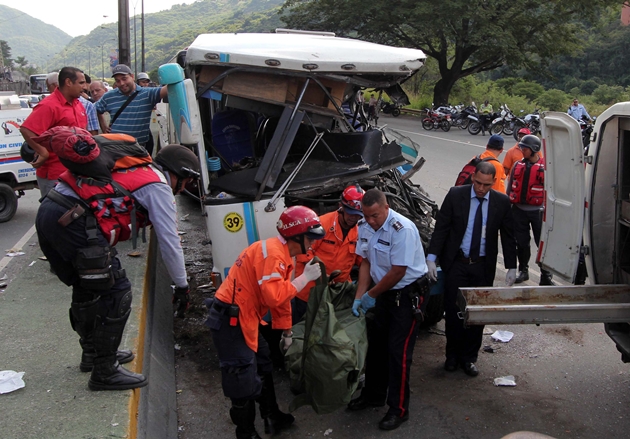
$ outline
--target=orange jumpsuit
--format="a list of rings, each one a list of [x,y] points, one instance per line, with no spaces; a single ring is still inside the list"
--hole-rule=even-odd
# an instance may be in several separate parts
[[[254,352],[258,352],[258,328],[264,316],[271,310],[273,328],[286,330],[292,328],[291,309],[290,301],[298,292],[291,282],[291,274],[293,270],[293,264],[287,244],[282,242],[278,236],[267,240],[256,242],[243,251],[230,269],[227,277],[216,293],[215,298],[227,304],[232,304],[233,300],[239,307],[239,323],[246,343]]]
[[[355,254],[356,246],[358,238],[358,227],[352,227],[344,239],[342,230],[339,224],[339,211],[334,211],[319,217],[326,234],[324,238],[313,242],[312,249],[305,254],[296,256],[296,266],[295,275],[296,277],[302,274],[305,264],[315,256],[319,257],[325,265],[328,274],[336,270],[340,270],[341,274],[333,281],[341,283],[350,279],[350,274],[351,270],[354,265],[360,265],[362,258]],[[310,291],[315,285],[315,281],[312,281],[303,289],[298,293],[297,297],[303,301],[308,302]]]
[[[487,150],[479,156],[482,159],[489,157],[493,157],[497,159],[497,160],[491,160],[488,162],[492,163],[496,170],[496,180],[492,188],[493,189],[498,191],[504,194],[506,193],[505,182],[506,176],[505,171],[503,165],[498,160],[498,157],[496,157],[489,151]]]

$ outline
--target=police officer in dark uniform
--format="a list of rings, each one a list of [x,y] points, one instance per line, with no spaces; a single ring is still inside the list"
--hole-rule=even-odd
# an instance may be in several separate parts
[[[409,418],[409,374],[419,324],[414,315],[414,304],[418,305],[417,299],[421,289],[428,290],[427,267],[419,233],[413,222],[389,208],[384,194],[375,188],[365,192],[362,202],[364,218],[359,224],[357,254],[364,258],[360,267],[356,298],[353,308],[355,315],[373,308],[374,318],[368,323],[368,351],[366,361],[366,375],[365,386],[360,396],[349,403],[348,410],[360,410],[370,407],[390,406],[388,412],[379,423],[379,428],[386,430],[396,429]]]

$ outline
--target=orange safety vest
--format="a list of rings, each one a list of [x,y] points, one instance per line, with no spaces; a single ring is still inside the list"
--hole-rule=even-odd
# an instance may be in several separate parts
[[[545,169],[542,157],[536,163],[528,164],[524,159],[515,163],[512,170],[511,179],[511,184],[509,198],[513,204],[524,204],[538,206],[542,205],[544,200],[544,173]]]
[[[296,268],[295,277],[301,275],[304,270],[304,266],[308,262],[315,256],[319,257],[325,265],[328,274],[338,269],[342,273],[333,280],[336,282],[342,283],[350,279],[350,274],[351,270],[354,265],[360,265],[362,258],[355,254],[358,237],[358,227],[356,226],[350,229],[345,240],[339,223],[339,211],[334,211],[326,214],[320,217],[320,221],[326,233],[323,239],[315,241],[311,246],[312,250],[308,251],[305,255],[300,255],[296,256]],[[298,293],[297,297],[307,302],[310,294],[310,290],[315,286],[315,282],[311,281]]]
[[[263,241],[258,241],[251,245],[242,252],[230,269],[227,277],[217,291],[215,298],[227,304],[237,303],[239,310],[239,322],[246,344],[257,353],[259,324],[263,323],[262,318],[271,310],[273,328],[286,330],[292,328],[291,306],[290,301],[297,293],[296,289],[291,282],[291,275],[294,268],[287,244],[283,244],[277,236]]]

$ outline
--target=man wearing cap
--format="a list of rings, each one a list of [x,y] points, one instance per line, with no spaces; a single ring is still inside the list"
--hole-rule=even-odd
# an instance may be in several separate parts
[[[115,80],[116,89],[106,92],[96,104],[96,108],[103,133],[123,133],[135,137],[138,143],[146,147],[149,140],[151,114],[155,105],[168,95],[166,86],[159,88],[147,88],[139,86],[135,83],[131,69],[127,65],[120,64],[113,68],[112,76]],[[107,111],[111,116],[110,124],[107,124],[103,115]]]
[[[323,239],[314,242],[306,254],[296,256],[296,264],[295,275],[299,276],[304,270],[305,265],[316,256],[323,262],[329,276],[334,270],[339,272],[331,281],[342,283],[350,280],[350,274],[353,267],[361,265],[362,257],[356,254],[358,235],[357,223],[363,218],[361,201],[363,197],[364,191],[359,185],[351,185],[344,190],[340,199],[339,208],[320,217],[321,224],[326,233]],[[293,324],[299,322],[306,312],[307,304],[311,290],[316,284],[311,281],[306,287],[302,289],[292,301],[292,314]]]
[[[480,155],[480,159],[493,158],[496,160],[488,160],[495,167],[496,171],[495,177],[496,178],[492,188],[493,189],[502,193],[506,193],[505,184],[506,175],[502,163],[497,160],[503,151],[504,139],[499,135],[494,134],[490,137],[487,144],[485,152]]]
[[[569,115],[578,121],[581,121],[585,116],[588,120],[592,119],[586,110],[584,105],[580,104],[577,98],[575,98],[572,103],[572,104],[568,109],[567,114]]]
[[[86,110],[79,99],[85,85],[85,76],[77,67],[63,67],[58,74],[48,74],[47,83],[51,86],[58,84],[50,96],[43,100],[34,108],[32,113],[22,125],[20,131],[25,140],[37,155],[32,164],[36,170],[38,186],[43,197],[55,186],[58,178],[67,169],[60,162],[57,156],[32,139],[49,129],[58,126],[65,126],[87,128]]]
[[[137,84],[143,87],[149,87],[150,83],[150,79],[149,75],[145,72],[140,72],[138,75],[137,80]]]

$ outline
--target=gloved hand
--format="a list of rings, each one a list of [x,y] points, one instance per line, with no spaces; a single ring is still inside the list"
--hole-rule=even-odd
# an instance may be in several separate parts
[[[511,286],[514,285],[516,278],[516,269],[508,269],[506,276],[505,282],[507,286]]]
[[[283,332],[281,338],[279,345],[280,350],[284,353],[287,352],[292,343],[292,339],[293,333],[292,330],[288,335]]]
[[[293,286],[295,287],[298,293],[303,290],[308,283],[317,279],[321,276],[321,268],[319,263],[314,263],[312,259],[310,262],[305,265],[303,273],[292,281]]]
[[[309,282],[317,279],[322,276],[321,275],[321,267],[319,263],[315,263],[313,258],[309,263],[305,265],[303,273],[306,277]]]
[[[428,274],[427,272],[428,278],[432,281],[436,282],[438,278],[436,262],[427,260],[426,262],[428,269]]]
[[[369,309],[374,307],[376,302],[376,299],[372,297],[367,292],[360,298],[361,303],[361,307],[364,312],[367,312]]]
[[[185,311],[188,309],[190,302],[190,289],[188,285],[184,287],[173,287],[173,294],[172,303],[177,305],[176,312],[176,316],[183,319]]]
[[[352,310],[353,314],[357,317],[361,316],[360,315],[359,309],[361,305],[361,299],[355,299],[353,303]]]

